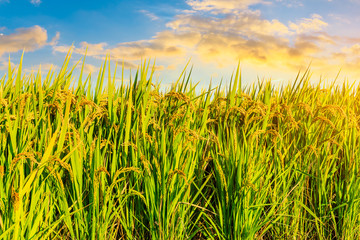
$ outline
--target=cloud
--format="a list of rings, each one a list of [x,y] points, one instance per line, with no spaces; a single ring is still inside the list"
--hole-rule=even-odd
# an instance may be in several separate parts
[[[50,43],[49,41],[49,45],[54,46],[58,44],[58,41],[60,37],[60,32],[56,32],[56,34],[52,39]]]
[[[41,0],[30,0],[30,3],[36,6],[40,5],[42,2]],[[0,3],[8,3],[11,1],[9,0],[0,0]]]
[[[322,21],[320,16],[314,15],[310,18],[303,19],[295,23],[285,24],[276,19],[269,20],[262,18],[260,11],[253,11],[246,9],[237,14],[231,14],[223,16],[209,16],[186,14],[180,15],[173,21],[166,25],[174,31],[178,33],[196,32],[200,34],[199,41],[193,45],[194,49],[193,52],[199,55],[203,62],[217,62],[221,67],[238,60],[251,62],[255,64],[265,64],[269,66],[280,66],[296,68],[307,63],[306,59],[310,59],[321,50],[318,44],[332,44],[331,38],[327,35],[319,32],[326,23]],[[296,64],[288,62],[297,62]]]
[[[260,35],[285,35],[289,34],[289,28],[278,20],[266,20],[261,18],[259,11],[253,11],[247,10],[235,15],[227,15],[224,17],[208,16],[210,17],[195,15],[181,15],[177,16],[177,19],[167,24],[167,26],[171,28],[175,31],[186,32],[200,32],[204,34],[211,33],[218,33],[226,35],[234,35],[245,36],[249,38]]]
[[[40,0],[32,0],[30,1],[31,3],[32,4],[37,6],[40,5],[42,1]]]
[[[190,55],[198,55],[203,62],[216,62],[220,68],[239,60],[248,61],[254,64],[261,64],[271,66],[281,66],[295,68],[309,63],[305,60],[315,56],[321,50],[318,44],[332,44],[331,39],[325,34],[315,31],[326,25],[317,14],[309,18],[305,18],[295,23],[285,24],[276,19],[269,20],[262,18],[260,12],[246,9],[236,14],[229,14],[224,16],[212,15],[208,16],[189,14],[178,15],[175,19],[166,25],[170,30],[163,31],[156,34],[152,39],[139,41],[121,43],[113,47],[109,47],[106,43],[90,44],[86,42],[82,42],[79,47],[75,47],[74,52],[84,54],[87,46],[87,55],[103,59],[107,53],[111,54],[112,59],[117,59],[129,61],[135,61],[141,59],[154,57],[158,58],[179,57]],[[66,52],[69,50],[69,46],[55,46],[54,51]]]
[[[27,72],[38,72],[36,71],[41,70],[41,73],[46,73],[50,71],[50,70],[54,70],[59,69],[59,66],[49,63],[46,63],[42,64],[34,65],[29,68],[25,68],[24,71]]]
[[[154,57],[170,57],[182,55],[185,55],[185,47],[191,47],[200,40],[200,34],[196,33],[181,33],[177,34],[169,31],[163,31],[150,40],[146,40],[122,43],[112,47],[107,47],[106,43],[91,44],[86,42],[81,42],[79,47],[73,49],[75,53],[84,54],[87,48],[87,55],[100,58],[104,58],[107,54],[111,54],[111,58],[115,60],[126,60],[131,61]],[[67,52],[71,46],[54,46],[54,51],[61,52]]]
[[[77,51],[85,53],[86,48],[87,50],[87,55],[92,56],[96,56],[103,55],[107,54],[106,48],[108,44],[106,43],[104,43],[92,44],[84,41],[80,43],[80,47]]]
[[[349,53],[353,55],[358,55],[356,56],[360,55],[360,44],[355,44],[350,47],[345,47],[341,50],[345,53]]]
[[[119,67],[120,67],[124,66],[125,69],[137,69],[139,65],[131,62],[123,61],[116,61]]]
[[[269,1],[257,0],[188,0],[187,4],[192,8],[174,17],[174,19],[166,24],[167,30],[156,33],[151,39],[129,42],[124,42],[110,47],[107,43],[95,43],[82,42],[74,47],[73,52],[80,54],[84,54],[87,47],[87,55],[95,58],[104,59],[107,54],[111,54],[111,59],[121,62],[125,61],[128,68],[136,68],[139,59],[152,58],[160,59],[164,62],[173,62],[183,58],[195,57],[205,63],[216,63],[220,67],[226,67],[239,60],[257,68],[264,67],[270,69],[277,69],[282,71],[293,72],[308,66],[311,61],[313,69],[320,69],[327,72],[337,70],[338,66],[343,65],[345,69],[353,70],[360,67],[360,60],[358,56],[360,52],[359,38],[348,38],[330,35],[326,31],[328,24],[320,15],[314,14],[296,21],[282,22],[278,19],[266,19],[259,10],[252,10],[248,7],[257,4],[269,4]],[[54,51],[67,52],[70,46],[53,46]],[[174,64],[161,67],[161,69],[172,69],[178,67]],[[295,4],[300,1],[281,1]],[[149,13],[143,9],[144,14]]]
[[[184,50],[178,46],[174,44],[167,42],[163,42],[158,38],[152,40],[139,41],[135,42],[131,42],[120,44],[115,47],[110,49],[111,55],[113,58],[118,59],[136,60],[149,57],[155,56],[164,57],[173,56],[177,56],[185,54]]]
[[[276,2],[280,2],[287,7],[292,8],[299,7],[303,7],[304,5],[302,1],[303,0],[276,0]]]
[[[200,0],[202,1],[196,0],[188,0],[185,2],[195,10],[198,11],[211,11],[214,13],[228,13],[246,9],[250,6],[255,4],[264,3],[270,3],[263,0]]]
[[[84,65],[83,72],[86,74],[94,73],[99,71],[100,67],[96,67],[95,65],[85,63]],[[75,67],[79,69],[83,68],[82,67],[82,64],[79,64]]]
[[[351,24],[351,22],[348,18],[348,17],[338,14],[331,13],[327,15],[329,16],[329,17],[333,19],[337,22],[340,23],[338,22],[346,24]]]
[[[321,16],[316,14],[314,14],[310,17],[312,18],[304,18],[296,24],[292,22],[289,23],[289,27],[297,33],[299,34],[306,32],[317,31],[324,30],[322,29],[328,25],[327,23],[323,21]]]
[[[54,44],[59,36],[58,32],[50,43],[47,42],[48,37],[46,29],[36,25],[28,28],[22,28],[16,29],[14,33],[7,35],[0,35],[0,57],[5,53],[9,53],[21,51],[23,50],[28,51],[33,51],[41,48],[47,45]]]
[[[155,21],[159,19],[159,17],[155,15],[156,14],[150,12],[146,10],[140,10],[139,12],[144,14],[144,15],[148,17],[153,21]]]
[[[9,60],[0,59],[0,70],[8,70],[9,64]],[[16,65],[16,64],[10,61],[10,65],[12,69],[17,66]]]

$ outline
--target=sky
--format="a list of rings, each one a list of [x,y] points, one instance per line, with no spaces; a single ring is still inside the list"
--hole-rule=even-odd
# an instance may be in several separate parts
[[[139,0],[125,1],[105,0],[101,1],[89,0],[85,1],[61,0],[0,0],[0,72],[4,74],[8,68],[9,58],[13,67],[17,65],[24,50],[23,68],[25,72],[37,71],[40,66],[43,72],[53,69],[60,69],[67,52],[72,49],[71,64],[76,64],[84,55],[87,48],[85,72],[95,75],[107,55],[111,57],[113,67],[117,62],[134,71],[144,58],[156,63],[156,78],[165,85],[175,82],[188,62],[193,66],[192,80],[207,89],[208,83],[219,84],[222,78],[225,82],[230,82],[230,76],[240,61],[243,83],[251,83],[260,79],[270,80],[276,83],[285,83],[294,79],[299,71],[304,72],[309,65],[313,82],[321,79],[332,82],[340,71],[338,82],[359,80],[360,74],[360,0]]]

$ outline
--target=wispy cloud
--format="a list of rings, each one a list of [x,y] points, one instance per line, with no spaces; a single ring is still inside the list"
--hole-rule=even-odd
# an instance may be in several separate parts
[[[155,15],[156,14],[150,12],[147,10],[140,10],[139,12],[144,14],[144,15],[148,17],[153,21],[155,21],[159,19],[159,17]]]
[[[40,70],[42,74],[43,73],[46,73],[50,71],[51,70],[56,70],[60,68],[60,67],[51,63],[44,63],[42,64],[34,65],[28,68],[25,68],[24,71],[27,72],[36,72]]]
[[[9,66],[9,60],[6,60],[2,58],[1,60],[0,58],[0,70],[7,70]],[[13,68],[17,65],[16,64],[10,61],[10,65],[12,69]]]
[[[276,0],[276,2],[279,2],[286,6],[290,8],[303,7],[304,5],[302,0]]]
[[[54,46],[58,44],[58,40],[60,39],[60,32],[56,32],[56,34],[49,43],[49,45]]]
[[[32,4],[36,6],[40,5],[42,2],[41,0],[32,0],[30,1],[31,3]]]
[[[351,24],[351,22],[347,16],[345,16],[338,14],[331,13],[327,15],[329,16],[329,17],[333,19],[337,22],[338,22],[346,24]]]
[[[211,11],[215,13],[227,13],[234,12],[246,9],[250,6],[256,4],[263,3],[267,3],[267,4],[271,3],[263,0],[240,0],[242,1],[236,0],[188,0],[185,2],[195,10],[198,11]]]
[[[42,2],[41,0],[30,0],[30,3],[36,6],[40,5]],[[0,0],[0,3],[8,3],[11,1],[9,0]]]

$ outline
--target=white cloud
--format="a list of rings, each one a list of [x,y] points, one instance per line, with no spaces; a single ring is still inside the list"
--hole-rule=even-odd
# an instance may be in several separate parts
[[[30,1],[31,3],[32,4],[37,6],[40,5],[42,1],[40,0],[32,0]]]

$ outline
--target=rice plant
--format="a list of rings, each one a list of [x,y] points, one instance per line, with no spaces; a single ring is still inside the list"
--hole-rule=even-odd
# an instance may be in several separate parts
[[[0,239],[246,239],[359,239],[360,221],[360,172],[359,159],[360,115],[359,87],[346,84],[340,87],[333,83],[322,89],[320,84],[311,86],[309,69],[302,75],[298,74],[294,83],[276,88],[269,82],[258,82],[243,87],[239,65],[233,75],[229,87],[211,86],[199,93],[191,79],[191,69],[187,75],[186,68],[168,91],[162,92],[159,85],[152,82],[155,67],[144,61],[128,84],[116,84],[116,73],[110,73],[110,59],[105,59],[95,80],[90,74],[85,80],[83,70],[77,78],[74,72],[75,66],[69,67],[70,52],[58,73],[50,70],[44,79],[40,70],[35,74],[23,74],[21,61],[16,69],[10,67],[0,82]]]

